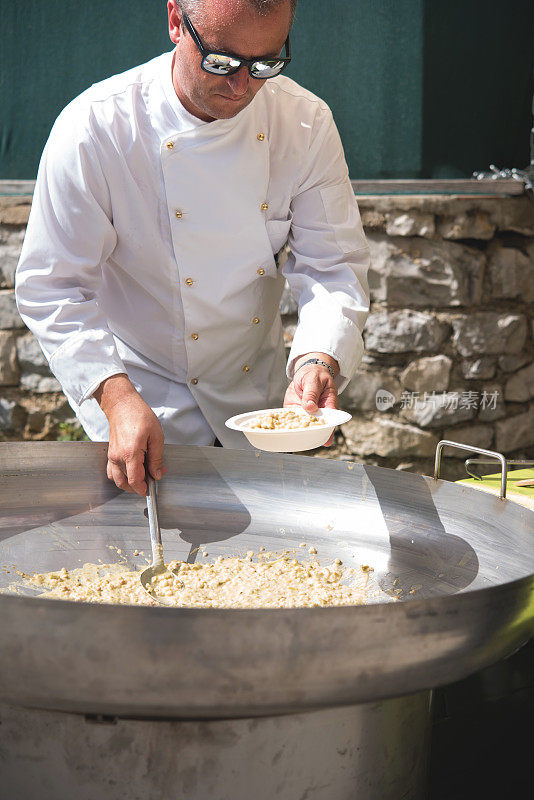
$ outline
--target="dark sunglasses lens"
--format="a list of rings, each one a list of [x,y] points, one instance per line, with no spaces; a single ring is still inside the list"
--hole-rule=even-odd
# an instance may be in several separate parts
[[[251,74],[256,78],[260,78],[264,79],[276,76],[281,72],[284,67],[285,63],[284,61],[271,60],[273,61],[255,61],[251,66]]]
[[[229,56],[221,55],[214,53],[209,53],[203,60],[203,68],[208,72],[219,75],[226,75],[236,71],[240,67],[241,63],[238,59],[233,58]]]

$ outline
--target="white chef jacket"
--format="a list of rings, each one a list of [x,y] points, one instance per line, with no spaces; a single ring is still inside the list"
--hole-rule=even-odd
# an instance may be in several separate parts
[[[225,419],[236,413],[281,405],[286,387],[284,345],[278,305],[286,276],[299,308],[299,319],[286,372],[291,379],[294,359],[312,350],[330,354],[340,363],[339,389],[343,388],[359,364],[363,350],[361,333],[368,311],[368,251],[339,136],[327,104],[284,75],[267,81],[250,104],[234,117],[206,123],[185,111],[172,85],[172,51],[91,87],[68,105],[55,122],[41,160],[29,222],[16,275],[16,298],[22,319],[35,334],[70,403],[91,439],[106,441],[109,436],[108,422],[92,394],[105,378],[124,371],[160,419],[167,443],[213,444],[215,434],[226,447],[246,447],[245,437],[224,427]],[[281,270],[275,256],[289,237],[291,255]]]

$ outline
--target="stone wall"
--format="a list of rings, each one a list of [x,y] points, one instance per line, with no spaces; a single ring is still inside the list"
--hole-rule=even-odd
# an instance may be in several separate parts
[[[436,443],[442,438],[503,452],[510,458],[534,458],[534,204],[526,198],[418,196],[359,197],[363,223],[371,249],[370,285],[373,307],[364,332],[366,351],[360,370],[342,396],[340,404],[354,415],[337,436],[335,456],[385,466],[432,474]],[[465,477],[463,462],[468,454],[446,448],[442,474],[450,478]],[[285,318],[290,325],[297,322],[288,297],[285,310],[294,314]]]
[[[335,447],[319,452],[319,456],[353,458],[374,464],[431,473],[436,443],[442,438],[497,450],[512,458],[534,458],[534,204],[524,197],[367,196],[358,199],[373,258],[370,279],[372,310],[365,332],[366,353],[361,368],[341,398],[341,404],[354,418],[338,432]],[[0,198],[0,439],[54,439],[71,428],[72,413],[35,340],[18,317],[13,294],[13,279],[30,207],[30,198]],[[288,346],[296,323],[296,307],[287,289],[281,306]],[[443,476],[453,478],[463,475],[463,453],[449,450],[443,464]]]

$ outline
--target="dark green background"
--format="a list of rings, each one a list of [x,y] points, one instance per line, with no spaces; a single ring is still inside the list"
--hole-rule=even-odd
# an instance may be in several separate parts
[[[525,167],[529,160],[529,131],[531,124],[534,12],[534,0],[300,0],[292,37],[294,61],[286,73],[327,100],[340,129],[352,178],[469,177],[472,171],[490,165]],[[17,0],[0,0],[0,179],[35,178],[39,157],[51,126],[60,109],[88,85],[147,60],[172,47],[167,32],[165,0],[94,0],[85,4],[68,0],[44,0],[30,5]]]

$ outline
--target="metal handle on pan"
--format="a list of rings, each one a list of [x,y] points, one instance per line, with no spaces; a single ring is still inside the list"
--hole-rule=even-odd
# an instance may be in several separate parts
[[[469,476],[477,480],[482,481],[482,476],[478,474],[475,469],[476,466],[487,465],[493,464],[493,462],[480,459],[468,458],[465,462],[466,471]],[[512,466],[518,466],[529,467],[534,466],[534,460],[514,460],[506,459],[507,467]]]
[[[506,496],[507,470],[507,463],[505,457],[500,453],[472,446],[467,446],[459,443],[446,440],[442,440],[437,444],[435,460],[434,475],[435,480],[439,479],[439,474],[441,459],[441,455],[443,447],[447,446],[471,452],[475,452],[484,455],[497,459],[501,464],[501,480],[500,499],[504,500]]]

